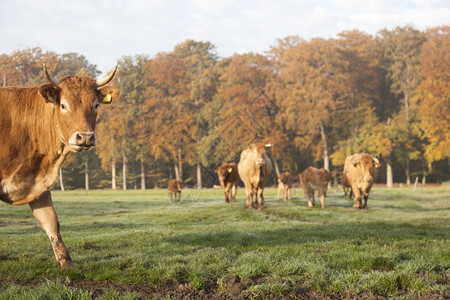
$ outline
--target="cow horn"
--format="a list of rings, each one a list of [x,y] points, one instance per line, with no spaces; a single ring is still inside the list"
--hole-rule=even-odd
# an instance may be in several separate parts
[[[265,144],[266,149],[267,148],[272,147],[272,144],[268,143],[269,144]]]
[[[56,77],[52,77],[51,74],[50,76],[47,69],[45,63],[43,63],[43,69],[44,75],[47,81],[51,84],[55,86],[56,86],[61,83],[60,82]]]
[[[373,160],[378,164],[380,163],[378,159],[374,157],[373,156]]]
[[[99,87],[105,85],[110,82],[113,78],[116,72],[118,66],[116,65],[114,69],[108,74],[104,77],[96,81]]]

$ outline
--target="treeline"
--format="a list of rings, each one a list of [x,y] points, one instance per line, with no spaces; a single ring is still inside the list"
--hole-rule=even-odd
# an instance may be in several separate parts
[[[410,183],[416,177],[429,182],[441,182],[449,179],[450,145],[450,26],[444,26],[422,31],[407,26],[381,30],[375,37],[360,31],[344,31],[335,38],[316,38],[305,40],[297,36],[290,36],[279,40],[265,54],[247,53],[219,59],[214,45],[209,42],[189,40],[176,45],[170,53],[162,52],[153,57],[146,55],[125,56],[118,60],[119,70],[112,84],[121,89],[121,96],[109,106],[102,106],[97,127],[98,144],[95,150],[70,156],[63,166],[61,183],[67,188],[137,188],[166,187],[169,178],[180,178],[189,186],[211,186],[218,183],[212,169],[229,161],[238,161],[240,153],[248,144],[260,142],[273,144],[270,154],[277,170],[297,174],[310,165],[330,169],[337,183],[340,178],[345,157],[355,152],[367,152],[382,161],[378,182],[392,186],[394,182]],[[77,53],[59,54],[36,48],[0,55],[0,75],[4,85],[32,86],[43,84],[42,63],[46,62],[50,72],[58,77],[75,74],[82,74],[94,77],[100,74],[96,66]]]

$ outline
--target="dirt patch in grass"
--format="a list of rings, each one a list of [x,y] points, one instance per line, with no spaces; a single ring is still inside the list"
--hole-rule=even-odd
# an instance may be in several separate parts
[[[242,281],[240,277],[238,275],[225,277],[220,285],[216,284],[209,286],[207,290],[196,291],[191,284],[182,284],[174,282],[168,282],[165,284],[157,287],[148,285],[128,284],[122,284],[105,281],[101,282],[83,279],[70,281],[69,279],[61,280],[60,283],[68,287],[84,291],[88,291],[92,292],[92,299],[103,299],[103,296],[109,291],[114,290],[120,295],[127,293],[133,293],[138,295],[139,299],[198,299],[236,299],[240,300],[261,298],[253,294],[248,290],[253,286],[261,284],[261,279],[257,279],[249,281]],[[310,291],[298,282],[287,282],[291,287],[291,292],[283,296],[283,299],[366,299],[380,300],[389,298],[382,295],[372,295],[368,293],[360,294],[349,293],[342,295],[330,293]],[[27,281],[10,279],[6,280],[0,279],[0,288],[7,284],[13,284],[26,287],[31,288],[46,284],[47,280],[33,280]],[[445,295],[437,294],[429,292],[419,295],[408,295],[415,299],[426,299],[430,300],[447,299],[450,295],[450,291],[448,288]],[[264,299],[280,299],[279,295],[264,295]]]

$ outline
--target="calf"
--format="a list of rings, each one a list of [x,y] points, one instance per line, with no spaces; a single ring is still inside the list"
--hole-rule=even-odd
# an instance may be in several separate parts
[[[218,174],[218,178],[223,190],[225,198],[225,202],[228,203],[230,202],[230,195],[231,197],[231,202],[235,202],[236,192],[237,194],[237,188],[236,184],[239,177],[238,171],[236,163],[229,163],[221,166],[215,169],[214,172]]]
[[[181,195],[182,183],[181,181],[174,179],[169,180],[168,189],[170,197],[170,201],[172,201],[179,202],[180,200]]]
[[[270,159],[266,153],[266,148],[271,146],[270,144],[264,145],[256,145],[252,144],[242,151],[238,165],[238,172],[241,179],[244,183],[247,197],[246,205],[249,209],[253,209],[253,197],[257,198],[258,206],[258,210],[263,210],[264,198],[263,193],[265,185],[272,172],[273,167]]]
[[[316,190],[321,200],[321,207],[325,209],[325,199],[328,185],[331,179],[331,175],[325,168],[318,169],[311,166],[299,175],[300,182],[304,189],[305,196],[308,200],[308,206],[312,208],[315,204],[314,194]]]
[[[365,153],[358,153],[346,158],[343,171],[342,182],[345,194],[347,194],[347,189],[351,188],[350,194],[354,193],[354,202],[353,207],[361,209],[362,208],[367,209],[367,202],[369,194],[377,175],[377,170],[380,166],[379,160]],[[362,198],[361,192],[364,196],[364,205],[362,205],[361,197]]]
[[[284,172],[286,173],[280,173],[278,176],[278,198],[281,190],[283,191],[283,201],[290,200],[291,200],[291,191],[293,184],[293,179],[292,175],[288,172]]]

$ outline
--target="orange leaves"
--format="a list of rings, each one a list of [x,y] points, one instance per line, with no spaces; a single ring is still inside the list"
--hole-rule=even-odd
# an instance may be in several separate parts
[[[450,57],[450,26],[445,26],[429,32],[430,40],[423,45],[420,57],[420,74],[421,82],[417,89],[418,97],[420,100],[418,111],[420,118],[420,126],[429,143],[426,147],[425,156],[430,167],[433,161],[435,161],[450,157]]]

